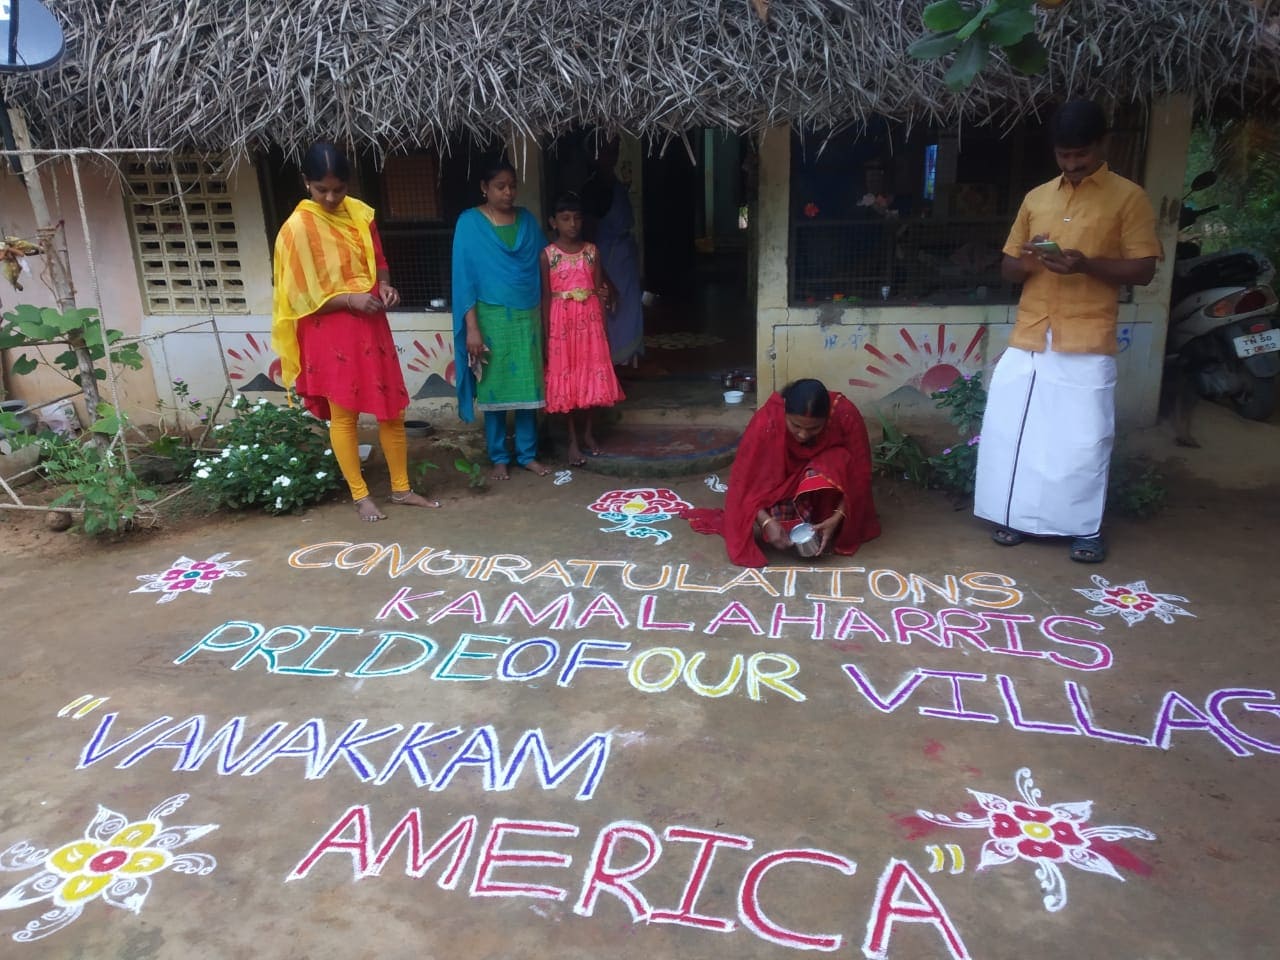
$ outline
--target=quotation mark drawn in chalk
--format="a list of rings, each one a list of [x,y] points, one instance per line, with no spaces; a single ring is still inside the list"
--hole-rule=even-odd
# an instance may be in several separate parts
[[[717,475],[713,474],[706,477],[704,482],[711,491],[718,493],[723,493],[727,491],[728,487]]]
[[[91,694],[86,694],[75,699],[58,711],[57,716],[62,717],[70,715],[74,719],[82,718],[107,701],[110,697],[95,697]]]
[[[940,873],[946,865],[946,855],[950,854],[952,866],[948,873],[954,875],[962,873],[965,867],[965,859],[963,851],[957,844],[946,844],[944,854],[944,848],[937,845],[930,845],[926,847],[926,852],[931,854],[932,862],[929,867],[929,873]]]
[[[572,472],[567,469],[566,469],[555,472],[553,481],[555,485],[563,485],[572,481]]]

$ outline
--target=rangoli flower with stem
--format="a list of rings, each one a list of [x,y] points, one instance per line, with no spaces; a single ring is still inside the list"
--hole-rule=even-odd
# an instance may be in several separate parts
[[[1103,577],[1094,574],[1091,578],[1097,589],[1075,588],[1076,592],[1098,603],[1087,613],[1094,616],[1103,616],[1119,614],[1130,627],[1150,615],[1167,624],[1173,624],[1175,616],[1194,617],[1191,613],[1174,603],[1185,603],[1187,598],[1176,595],[1151,593],[1144,580],[1122,585],[1113,585]]]
[[[102,806],[85,831],[83,839],[68,842],[50,852],[22,840],[0,853],[0,871],[41,869],[0,896],[0,910],[15,909],[48,900],[53,906],[12,936],[15,941],[32,941],[48,936],[75,920],[92,900],[100,899],[108,905],[138,913],[151,890],[151,877],[168,869],[178,873],[204,876],[216,869],[216,859],[204,853],[171,853],[218,828],[218,824],[165,826],[161,819],[179,809],[189,796],[184,793],[164,800],[142,820],[130,822],[125,816]]]
[[[669,488],[637,488],[607,491],[588,507],[615,526],[600,528],[603,532],[625,531],[627,536],[637,538],[654,538],[660,543],[669,540],[673,534],[652,525],[669,520],[681,510],[692,507]]]
[[[178,558],[163,573],[141,575],[136,578],[145,583],[131,593],[161,592],[161,596],[156,603],[172,602],[183,592],[209,594],[215,582],[227,577],[244,577],[245,573],[234,568],[250,561],[224,561],[227,551],[213,555],[202,561],[197,561],[185,556]]]
[[[1036,864],[1035,874],[1045,894],[1043,901],[1047,911],[1057,912],[1067,905],[1067,894],[1063,865],[1124,880],[1110,860],[1093,847],[1093,842],[1135,838],[1153,841],[1157,837],[1149,831],[1135,826],[1087,826],[1092,810],[1092,801],[1078,801],[1043,805],[1029,768],[1018,770],[1015,778],[1022,801],[1012,801],[998,795],[969,790],[986,815],[978,817],[962,811],[950,816],[918,810],[917,815],[928,821],[949,827],[987,829],[988,837],[981,850],[979,870],[1021,859]]]

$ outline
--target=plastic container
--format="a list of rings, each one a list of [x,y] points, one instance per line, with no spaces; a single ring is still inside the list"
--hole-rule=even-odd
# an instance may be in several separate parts
[[[791,541],[798,554],[803,557],[811,557],[818,554],[820,546],[820,540],[813,526],[807,523],[799,523],[792,528],[790,532]]]
[[[744,396],[743,390],[728,390],[724,392],[724,399],[726,404],[736,405],[742,403]]]
[[[359,458],[361,462],[367,461],[371,453],[373,448],[371,444],[358,444],[358,450]]]
[[[406,437],[425,437],[432,433],[433,429],[427,420],[405,420],[404,425]]]

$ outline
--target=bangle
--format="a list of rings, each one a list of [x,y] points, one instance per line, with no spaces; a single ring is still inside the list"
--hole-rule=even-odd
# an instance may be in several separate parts
[[[764,533],[767,527],[768,523],[777,521],[771,516],[765,519],[761,524],[761,533]]]
[[[843,519],[846,518],[846,515],[842,509],[838,508],[833,511],[833,516],[838,515]]]

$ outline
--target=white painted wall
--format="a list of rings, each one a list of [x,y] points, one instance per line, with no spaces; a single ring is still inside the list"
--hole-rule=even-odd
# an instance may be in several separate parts
[[[69,161],[43,162],[44,188],[52,217],[63,220],[77,305],[98,308],[108,327],[122,330],[126,336],[135,336],[142,330],[142,304],[120,185],[114,167],[81,158],[79,163],[85,215],[90,227],[86,237]],[[34,239],[36,227],[25,184],[5,163],[0,174],[0,229],[4,234]],[[0,280],[0,303],[5,311],[22,302],[42,307],[56,307],[53,293],[40,278],[45,257],[32,257],[29,261],[33,274],[22,278],[23,291],[17,291]],[[152,370],[119,370],[119,387],[122,406],[145,416],[155,408],[156,394]],[[8,380],[12,394],[35,405],[70,392],[77,388],[55,373],[40,372]],[[101,387],[103,399],[110,399],[111,387],[105,383]],[[20,351],[8,351],[6,369]],[[90,251],[95,269],[90,270]]]

